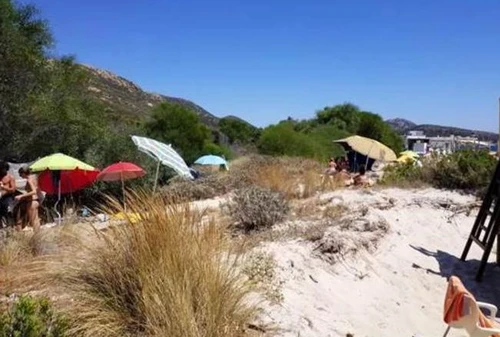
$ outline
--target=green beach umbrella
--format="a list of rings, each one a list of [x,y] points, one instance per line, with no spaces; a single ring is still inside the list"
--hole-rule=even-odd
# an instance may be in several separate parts
[[[85,171],[94,171],[95,168],[79,160],[61,153],[57,153],[42,158],[33,163],[30,167],[32,172],[41,172],[46,170],[55,171],[72,170],[79,169]]]
[[[41,190],[48,194],[57,195],[58,199],[54,206],[54,210],[58,215],[58,223],[61,223],[61,214],[58,212],[57,207],[61,199],[61,194],[72,193],[82,189],[93,183],[100,171],[79,160],[60,153],[56,153],[42,158],[34,162],[30,167],[31,172],[38,173],[38,185]]]

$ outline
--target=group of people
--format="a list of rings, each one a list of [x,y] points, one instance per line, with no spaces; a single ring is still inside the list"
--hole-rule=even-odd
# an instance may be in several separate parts
[[[335,160],[332,156],[328,163],[328,167],[325,174],[329,176],[337,176],[342,180],[348,185],[354,184],[356,186],[364,186],[368,184],[366,177],[366,170],[364,166],[359,167],[359,172],[353,175],[350,174],[350,168],[348,160],[344,157],[340,157]]]
[[[328,168],[326,173],[329,175],[335,175],[335,174],[344,172],[345,173],[349,172],[349,163],[345,157],[341,157],[336,160],[332,157],[329,161],[328,164]]]
[[[18,171],[21,178],[26,181],[25,186],[17,186],[15,177],[9,173],[10,165],[4,161],[0,161],[0,216],[5,223],[9,223],[9,219],[14,219],[14,228],[19,231],[23,229],[28,225],[35,231],[39,230],[40,226],[38,211],[40,204],[40,197],[41,193],[38,187],[36,178],[32,175],[28,166],[22,166]]]

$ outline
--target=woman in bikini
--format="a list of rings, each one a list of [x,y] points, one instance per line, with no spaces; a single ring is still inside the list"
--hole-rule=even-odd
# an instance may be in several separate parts
[[[40,228],[40,224],[38,215],[39,201],[39,190],[37,182],[34,176],[30,174],[30,169],[26,166],[24,166],[19,169],[19,175],[24,179],[26,179],[26,185],[24,193],[15,197],[16,201],[18,201],[16,216],[16,230],[20,230],[23,228],[23,224],[27,221],[34,231],[38,231]]]

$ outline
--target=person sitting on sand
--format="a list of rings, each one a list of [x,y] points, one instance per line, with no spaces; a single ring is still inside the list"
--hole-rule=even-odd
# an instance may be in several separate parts
[[[338,159],[337,164],[337,168],[339,172],[348,172],[349,168],[349,164],[345,157],[342,157]]]
[[[359,173],[355,175],[353,179],[354,181],[354,185],[357,186],[364,186],[368,185],[368,182],[365,174],[366,172],[365,167],[363,166],[361,166],[359,170]]]
[[[16,206],[16,230],[20,231],[23,227],[23,222],[27,222],[34,231],[38,231],[40,228],[38,209],[40,205],[39,200],[40,191],[36,179],[31,173],[29,167],[23,165],[19,170],[19,175],[26,180],[25,192],[15,197],[18,202]]]

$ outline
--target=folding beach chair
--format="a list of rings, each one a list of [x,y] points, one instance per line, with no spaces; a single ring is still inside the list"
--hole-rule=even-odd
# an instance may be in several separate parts
[[[444,320],[448,325],[443,337],[447,336],[451,328],[462,329],[466,331],[470,337],[487,337],[489,336],[500,337],[500,326],[496,321],[496,315],[498,310],[495,305],[476,301],[474,297],[465,287],[458,277],[452,276],[449,280],[444,306]],[[489,311],[489,315],[486,317],[480,309],[485,309]]]

